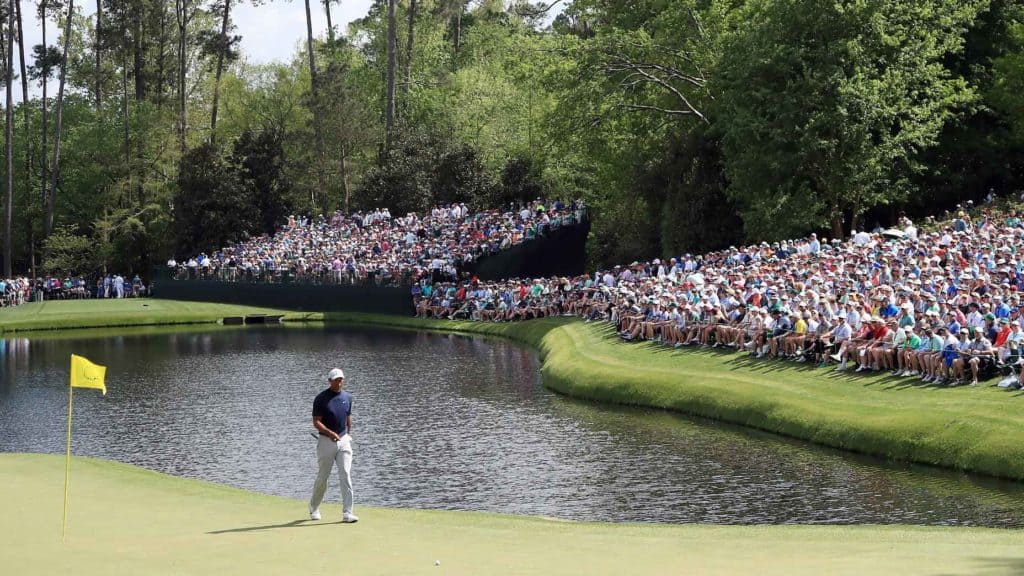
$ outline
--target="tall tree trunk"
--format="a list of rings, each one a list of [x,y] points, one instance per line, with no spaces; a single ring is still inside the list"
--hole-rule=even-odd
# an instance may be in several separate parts
[[[69,0],[64,35],[64,43],[60,70],[55,125],[54,150],[51,188],[51,192],[48,200],[45,224],[45,235],[49,236],[52,231],[53,227],[60,174],[60,158],[63,98],[66,79],[68,53],[71,40],[71,30],[74,5],[73,0]]]
[[[19,54],[22,94],[23,124],[24,122],[23,132],[25,140],[25,167],[24,176],[26,184],[30,183],[32,168],[31,123],[31,115],[29,106],[28,77],[26,70],[25,49],[23,35],[23,21],[21,7],[21,0],[15,0]],[[29,264],[34,269],[34,261]],[[30,246],[30,254],[34,252]],[[30,245],[32,241],[30,233]]]
[[[13,169],[14,164],[13,159],[13,43],[15,23],[15,11],[14,0],[11,0],[8,7],[8,20],[6,34],[6,48],[4,57],[6,98],[5,124],[6,181],[4,240],[4,278],[11,278],[13,265],[12,235],[13,215],[13,188],[14,184]]]
[[[41,85],[41,144],[39,156],[40,164],[41,194],[41,207],[44,211],[48,202],[48,162],[47,157],[48,117],[47,88],[49,73],[48,63],[44,59]],[[46,31],[47,33],[46,0],[40,0],[42,46],[45,50],[47,46]]]
[[[124,152],[124,163],[127,186],[124,197],[123,205],[128,207],[131,203],[132,181],[131,151],[130,142],[130,119],[128,109],[128,103],[129,99],[128,90],[128,72],[127,59],[122,49],[121,62],[122,106],[123,142]]]
[[[412,66],[414,50],[414,29],[417,10],[417,0],[410,0],[408,16],[407,35],[407,43],[405,57],[403,65],[403,95],[407,94],[411,87],[412,79]]]
[[[341,152],[339,168],[344,206],[344,213],[349,215],[350,205],[350,192],[347,177],[347,151],[343,145]]]
[[[842,239],[844,238],[843,222],[842,213],[834,213],[831,219],[831,233],[833,238]]]
[[[324,143],[320,118],[319,81],[316,65],[310,6],[310,0],[305,0],[305,4],[307,31],[307,46],[311,81],[312,111],[314,118],[314,126],[317,161],[317,174],[318,184],[316,193],[318,197],[315,202],[319,204],[322,211],[326,215],[328,201],[326,188]]]
[[[456,57],[459,55],[461,47],[461,38],[462,18],[464,6],[461,0],[458,4],[455,16],[454,26],[453,41],[454,53]]]
[[[27,105],[29,96],[28,89],[28,76],[26,72],[26,65],[23,34],[23,24],[21,6],[21,0],[16,0],[15,3],[17,23],[17,40],[19,47],[19,55],[22,95],[22,104],[24,119],[24,128],[26,137],[30,134],[30,111]],[[31,156],[28,152],[29,147],[26,147],[26,167],[30,172],[31,164]]]
[[[133,66],[135,97],[136,102],[142,102],[145,97],[145,73],[144,75],[143,43],[142,16],[143,8],[141,0],[132,0],[131,4],[132,14],[132,40]]]
[[[212,103],[211,121],[210,140],[211,144],[215,144],[216,129],[219,99],[219,94],[224,64],[225,54],[228,48],[228,28],[229,20],[230,0],[224,0],[221,31],[221,43],[220,50],[218,51],[213,98]]]
[[[324,4],[327,23],[328,31],[328,38],[333,50],[335,39],[335,35],[333,27],[331,10],[330,5],[332,0],[323,0]]]
[[[160,40],[158,56],[158,67],[156,93],[156,100],[157,108],[162,110],[165,100],[166,66],[167,22],[167,11],[165,6],[161,3],[160,8]]]
[[[96,0],[96,19],[95,32],[96,36],[94,44],[95,74],[95,99],[96,109],[99,110],[102,104],[101,93],[102,76],[101,67],[101,44],[100,39],[102,32],[102,0]]]
[[[188,0],[177,0],[176,5],[179,37],[178,38],[178,112],[179,117],[178,128],[179,148],[183,153],[186,149],[187,117],[186,100],[187,35],[188,17]]]
[[[395,95],[396,53],[397,43],[396,32],[396,0],[388,0],[387,9],[387,66],[385,119],[386,125],[384,158],[389,156],[392,144],[395,115]]]

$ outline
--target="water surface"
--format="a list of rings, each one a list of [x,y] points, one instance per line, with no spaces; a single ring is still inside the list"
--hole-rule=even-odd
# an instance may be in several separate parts
[[[310,406],[330,367],[343,367],[354,398],[354,476],[357,504],[485,511],[551,516],[578,520],[725,523],[892,523],[1009,526],[1024,525],[1023,485],[920,467],[890,464],[733,427],[650,410],[626,409],[578,402],[543,389],[536,353],[510,343],[458,336],[368,329],[267,327],[184,332],[152,331],[109,331],[76,338],[0,339],[0,451],[63,453],[69,356],[73,351],[107,366],[108,396],[84,389],[75,396],[75,454],[112,459],[179,476],[204,479],[271,494],[308,499],[315,469]],[[327,499],[338,501],[338,487],[332,482]]]

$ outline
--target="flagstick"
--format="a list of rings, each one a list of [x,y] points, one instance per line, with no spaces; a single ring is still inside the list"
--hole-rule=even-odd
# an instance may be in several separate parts
[[[70,469],[71,441],[72,423],[72,413],[73,387],[69,386],[68,420],[67,431],[66,473],[65,479],[64,503],[62,529],[62,543],[65,542],[66,536],[67,519],[68,511],[68,504]]]

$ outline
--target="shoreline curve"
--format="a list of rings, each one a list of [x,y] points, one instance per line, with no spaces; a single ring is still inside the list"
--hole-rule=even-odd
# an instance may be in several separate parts
[[[746,355],[703,349],[673,350],[650,343],[622,343],[610,327],[569,318],[551,318],[512,323],[491,323],[422,319],[374,314],[285,312],[290,323],[311,321],[499,337],[529,346],[539,351],[544,386],[556,392],[584,400],[667,410],[740,425],[824,446],[884,458],[1009,479],[1024,480],[1024,411],[1016,403],[1024,393],[1006,391],[989,386],[949,388],[926,385],[880,375],[852,375],[775,361],[748,359]],[[0,334],[8,336],[61,335],[66,329],[123,326],[181,325],[200,322],[215,322],[219,314],[238,312],[241,307],[216,304],[152,300],[114,301],[62,301],[43,306],[32,304],[0,313]],[[256,313],[267,309],[245,308]]]

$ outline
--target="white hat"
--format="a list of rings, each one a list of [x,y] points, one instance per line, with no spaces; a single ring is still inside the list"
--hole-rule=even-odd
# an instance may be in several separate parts
[[[328,377],[328,381],[332,381],[341,378],[345,378],[344,373],[340,368],[335,368],[329,371]]]

